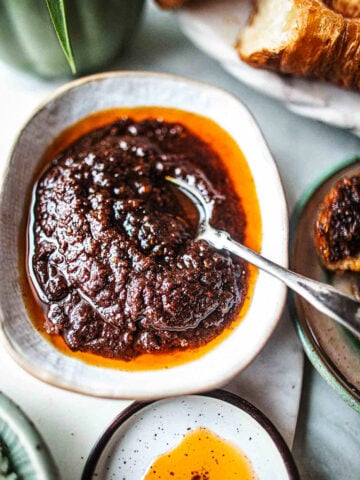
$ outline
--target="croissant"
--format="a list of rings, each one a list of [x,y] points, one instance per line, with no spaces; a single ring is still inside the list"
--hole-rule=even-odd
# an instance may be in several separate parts
[[[159,5],[161,7],[165,9],[170,9],[179,7],[187,1],[188,0],[156,0],[156,1]]]
[[[360,271],[360,173],[349,178],[345,177],[341,179],[336,183],[325,197],[320,208],[315,227],[315,233],[314,237],[316,250],[325,267],[331,270],[347,270]]]
[[[354,18],[360,18],[360,0],[328,0],[324,2],[331,8],[337,12],[342,13],[345,17]]]
[[[272,70],[301,77],[310,77],[332,82],[337,85],[351,89],[360,90],[360,18],[347,18],[344,14],[339,13],[340,7],[353,12],[359,11],[358,0],[327,0],[327,5],[322,0],[257,0],[254,13],[249,24],[243,31],[237,41],[236,47],[242,60],[255,67]]]

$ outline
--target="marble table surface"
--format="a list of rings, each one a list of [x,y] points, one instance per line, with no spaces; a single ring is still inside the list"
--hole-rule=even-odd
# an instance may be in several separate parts
[[[194,47],[182,34],[172,14],[160,12],[151,6],[147,11],[143,24],[132,46],[112,68],[126,70],[148,70],[169,72],[200,80],[224,88],[237,96],[249,107],[259,124],[278,164],[283,181],[290,212],[305,189],[326,170],[348,158],[360,153],[360,140],[348,133],[292,114],[277,102],[251,90],[226,73],[216,62],[208,58]],[[52,448],[65,480],[77,480],[88,451],[89,434],[94,441],[108,423],[128,403],[111,400],[101,400],[68,393],[43,384],[39,388],[41,395],[34,387],[34,380],[17,366],[0,346],[0,388],[18,402],[31,417]],[[300,410],[293,451],[303,479],[313,480],[357,480],[360,476],[360,416],[342,401],[306,361]],[[0,169],[5,163],[5,157],[17,130],[48,91],[53,90],[60,82],[46,82],[34,79],[0,64],[0,126],[1,130],[0,155]],[[281,430],[286,423],[280,417],[292,414],[279,408],[274,421]],[[75,451],[70,452],[67,441],[56,442],[54,434],[57,430],[60,437],[76,444]],[[239,384],[245,380],[240,377],[229,388],[236,391]],[[80,423],[89,426],[79,431],[75,426]],[[296,338],[292,346],[296,350],[300,348]],[[281,379],[274,379],[273,389],[278,385]],[[282,322],[290,322],[286,312]],[[261,407],[262,400],[259,394],[257,401]],[[49,416],[46,411],[59,412]]]

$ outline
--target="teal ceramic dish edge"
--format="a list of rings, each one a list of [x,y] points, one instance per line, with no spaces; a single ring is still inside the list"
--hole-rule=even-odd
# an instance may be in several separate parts
[[[11,399],[0,391],[0,440],[6,445],[11,464],[19,480],[60,480],[60,475],[50,452],[47,446],[34,425],[22,411]]]
[[[298,315],[295,304],[295,294],[289,291],[288,298],[288,304],[291,317],[295,324],[296,330],[303,346],[305,352],[308,358],[314,367],[322,377],[340,396],[346,403],[360,414],[360,401],[352,394],[351,390],[344,385],[340,379],[336,378],[327,364],[325,359],[315,347],[312,338],[311,334],[303,324]],[[290,260],[293,255],[295,232],[300,216],[305,206],[316,189],[329,178],[337,172],[360,160],[360,157],[357,156],[336,165],[325,173],[313,183],[305,191],[296,205],[290,220],[289,240],[290,250]]]

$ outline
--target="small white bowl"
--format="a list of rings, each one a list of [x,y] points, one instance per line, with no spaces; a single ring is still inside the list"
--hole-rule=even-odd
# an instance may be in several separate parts
[[[246,367],[260,351],[274,330],[283,308],[286,288],[267,274],[260,273],[257,279],[251,304],[243,320],[227,338],[201,358],[172,368],[148,371],[127,371],[93,366],[59,352],[38,333],[28,319],[19,284],[19,235],[23,235],[20,224],[29,206],[25,199],[37,165],[48,144],[66,128],[90,114],[100,110],[118,107],[155,106],[178,108],[203,115],[213,120],[232,136],[244,154],[252,173],[258,197],[262,221],[262,254],[282,265],[287,266],[288,221],[286,204],[278,171],[256,122],[241,102],[233,96],[217,88],[175,76],[145,72],[116,72],[96,75],[76,80],[59,89],[38,108],[19,134],[11,155],[0,199],[0,299],[1,308],[0,337],[16,360],[34,376],[57,386],[97,396],[144,399],[161,397],[208,390],[224,384]]]
[[[267,480],[300,480],[295,463],[285,442],[272,423],[258,410],[252,405],[238,396],[222,390],[217,390],[207,394],[186,396],[147,403],[134,403],[120,414],[110,425],[100,437],[89,456],[82,475],[82,480],[109,480],[117,478],[125,479],[144,478],[144,474],[157,458],[174,449],[190,431],[195,431],[199,428],[205,428],[236,447],[244,454],[249,461],[256,479]]]

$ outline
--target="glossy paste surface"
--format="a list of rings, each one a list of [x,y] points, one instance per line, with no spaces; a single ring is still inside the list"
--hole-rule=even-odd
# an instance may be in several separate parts
[[[235,194],[241,198],[241,205],[239,204],[239,220],[232,228],[229,221],[219,225],[229,229],[233,235],[254,249],[259,250],[261,241],[261,220],[254,186],[248,166],[239,148],[235,143],[222,129],[209,119],[193,114],[173,109],[166,109],[158,107],[146,107],[134,109],[117,109],[100,112],[90,116],[71,127],[61,134],[48,149],[39,168],[39,173],[44,170],[45,166],[72,143],[89,132],[125,117],[131,118],[133,122],[154,119],[183,126],[189,134],[197,137],[213,151],[221,160],[218,171],[210,164],[214,171],[213,178],[227,177],[226,170]],[[28,299],[26,303],[34,323],[39,330],[60,350],[94,364],[129,369],[145,369],[166,367],[189,361],[202,355],[225,337],[238,322],[244,314],[249,303],[256,276],[255,270],[250,267],[248,271],[248,281],[247,288],[243,290],[243,294],[247,291],[240,314],[233,322],[230,327],[225,329],[215,340],[210,341],[205,345],[190,343],[185,350],[176,350],[142,354],[130,362],[117,359],[100,358],[92,353],[78,352],[71,351],[59,335],[49,335],[51,329],[45,328],[44,313],[39,303],[34,301],[34,297],[30,292],[29,286],[24,278],[24,293]],[[231,217],[235,215],[232,202]],[[211,167],[207,173],[211,176]],[[134,357],[130,353],[129,358]]]

